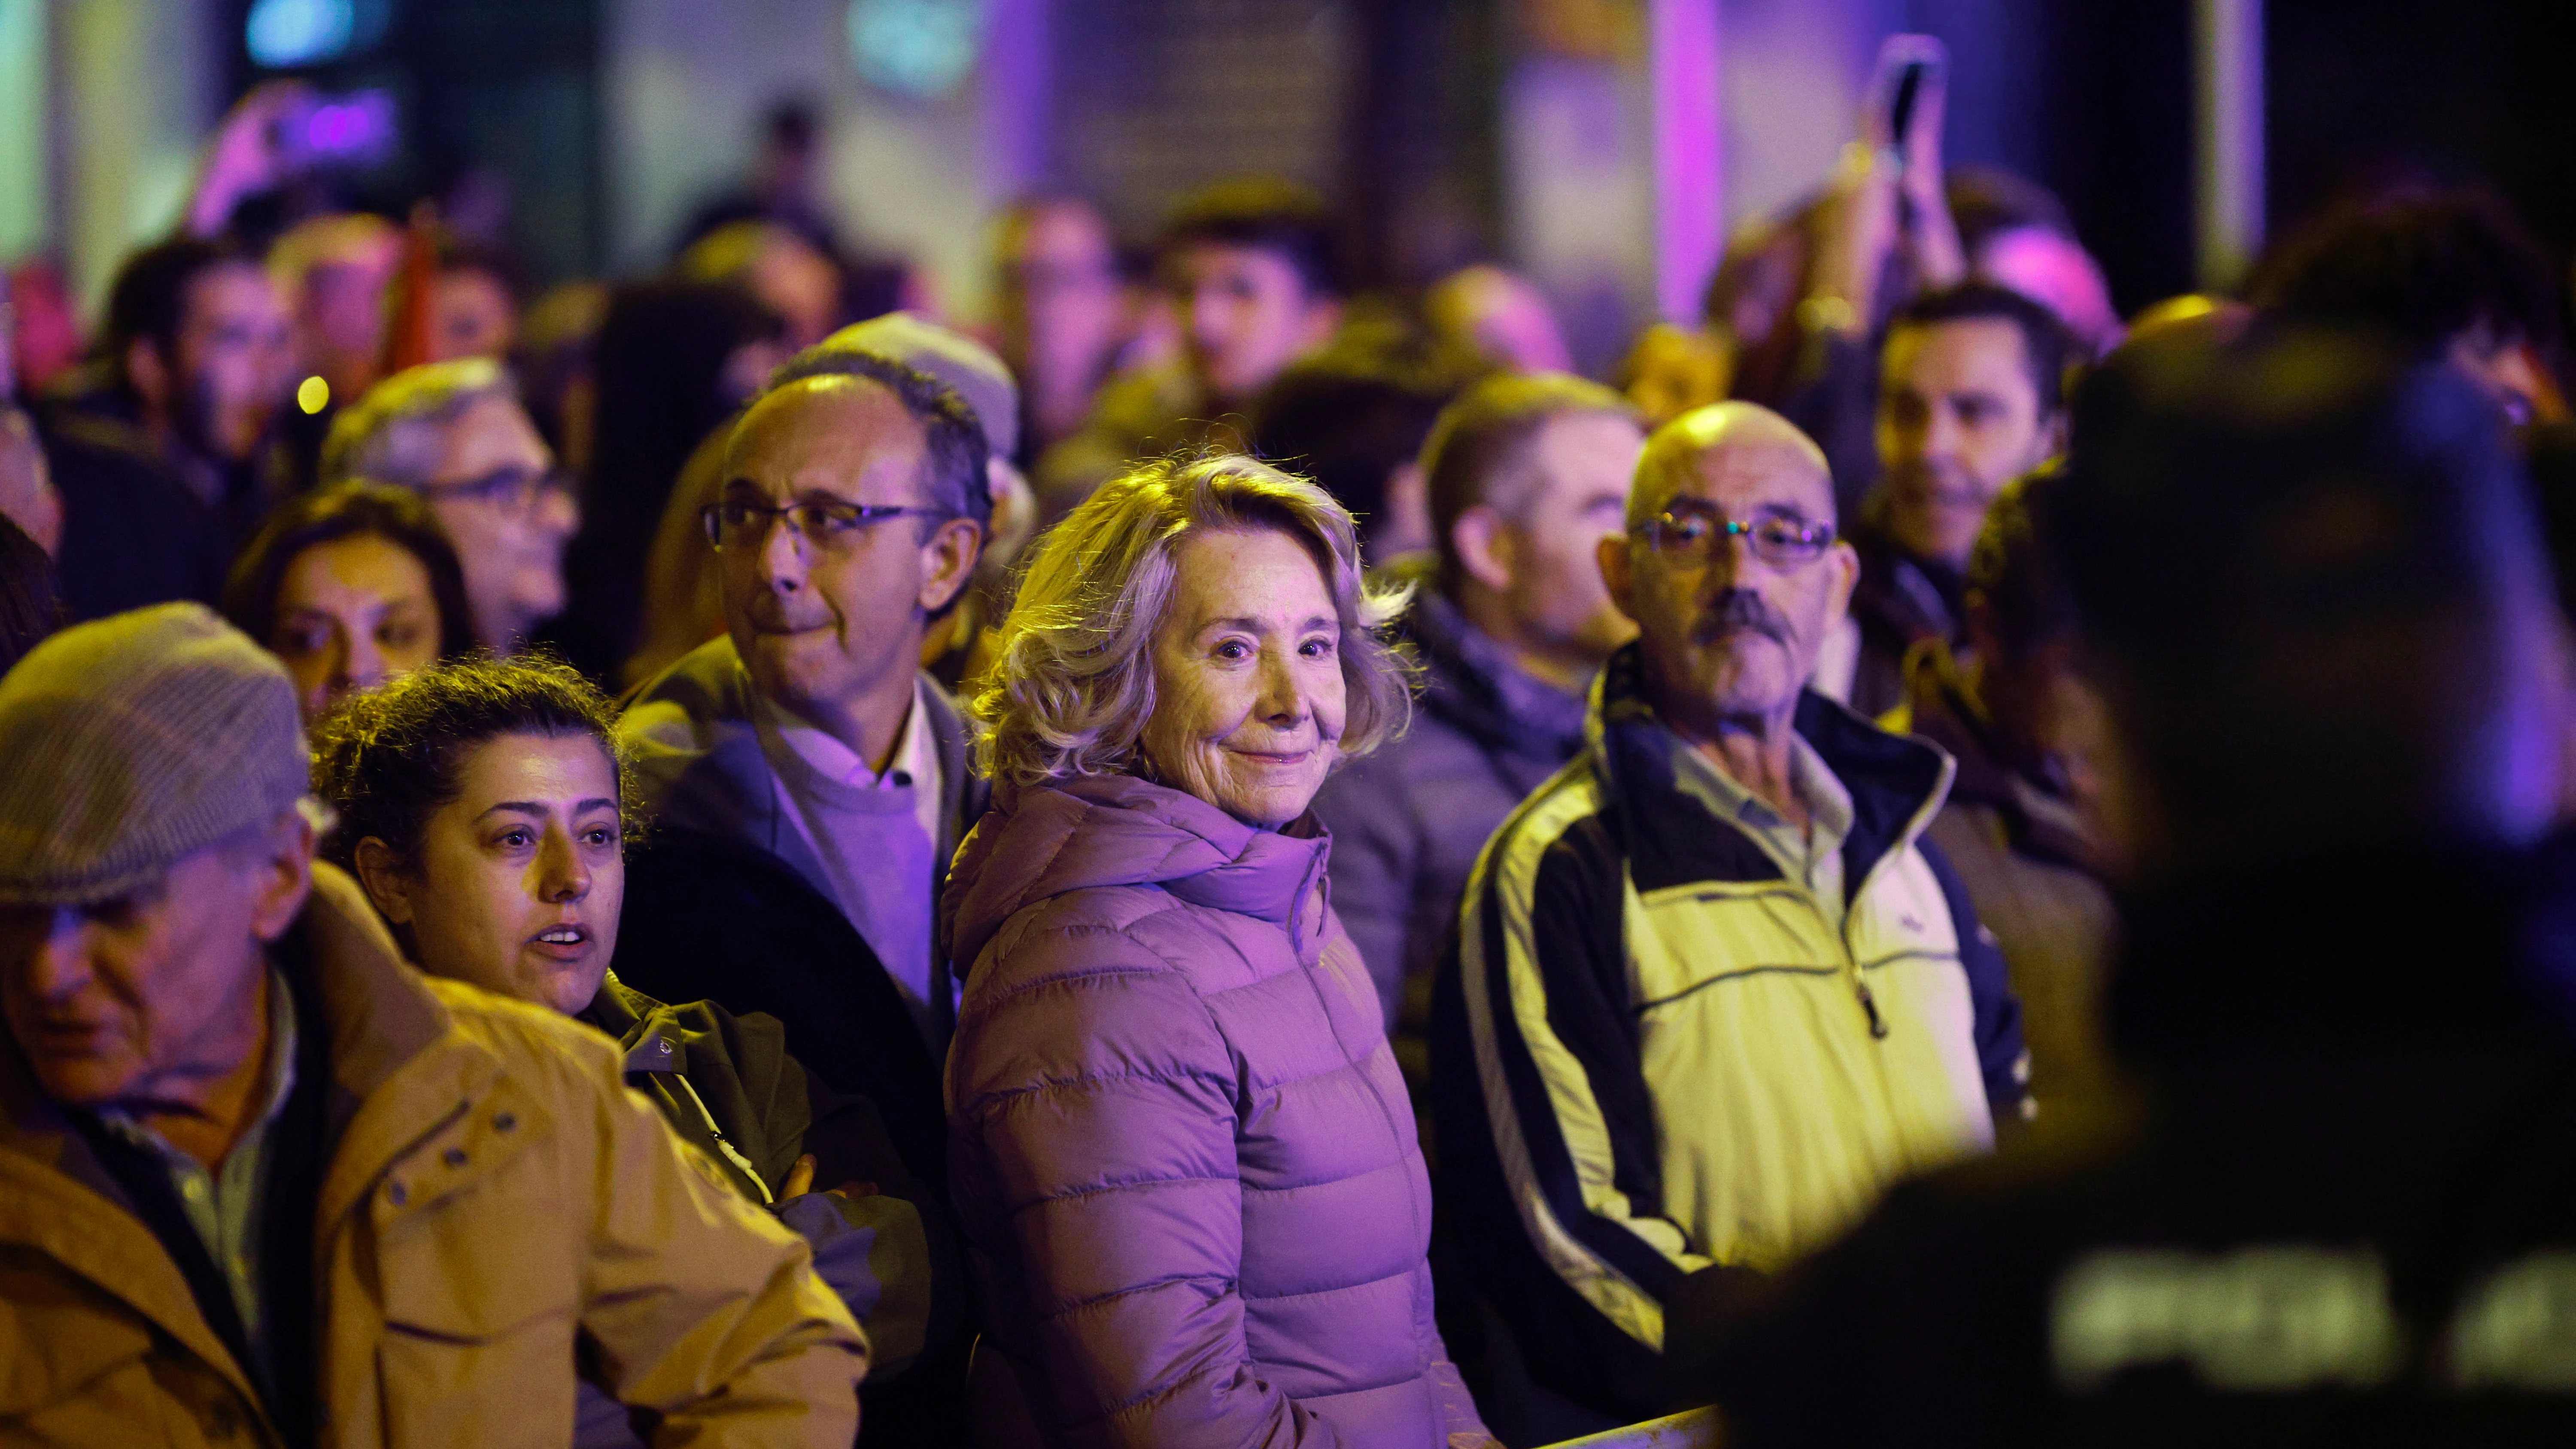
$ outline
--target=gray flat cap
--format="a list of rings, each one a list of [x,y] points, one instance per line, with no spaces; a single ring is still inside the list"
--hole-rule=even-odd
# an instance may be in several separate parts
[[[150,883],[184,857],[278,815],[310,792],[309,763],[293,686],[281,663],[201,605],[183,602],[139,610],[72,627],[41,643],[0,679],[0,904],[78,905],[111,899]]]
[[[1009,368],[993,351],[973,339],[908,312],[896,312],[843,328],[818,345],[817,350],[861,351],[902,363],[949,387],[975,413],[992,456],[1009,459],[1016,450],[1020,426],[1018,389]]]

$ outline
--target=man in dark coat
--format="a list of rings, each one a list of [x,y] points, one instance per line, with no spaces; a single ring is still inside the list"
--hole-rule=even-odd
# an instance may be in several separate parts
[[[898,1147],[922,1181],[943,1182],[944,1119],[937,1069],[955,1020],[956,986],[931,924],[948,862],[985,804],[960,711],[918,667],[925,631],[963,595],[991,514],[986,445],[974,414],[951,389],[902,362],[825,343],[796,358],[738,425],[729,446],[722,500],[707,510],[711,545],[718,550],[728,632],[641,686],[622,723],[655,830],[631,861],[618,969],[634,986],[664,1000],[706,999],[779,1018],[795,1055],[832,1084],[875,1100]]]
[[[1852,1236],[1814,1262],[1775,1311],[1728,1334],[1702,1384],[1726,1409],[1730,1443],[2483,1443],[2564,1441],[2576,1422],[2570,1375],[2576,1250],[2576,860],[2546,838],[2559,811],[2568,662],[2528,499],[2489,402],[2459,373],[2343,334],[2259,333],[2232,343],[2173,338],[2118,357],[2078,396],[2065,490],[2043,510],[2112,719],[2125,867],[2124,948],[2107,1000],[2111,1037],[2144,1088],[2117,1122],[1996,1159],[1902,1186]]]
[[[1426,1070],[1423,1044],[1433,969],[1453,930],[1469,873],[1487,839],[1517,805],[1576,753],[1583,743],[1584,690],[1604,659],[1634,632],[1610,600],[1592,556],[1598,541],[1621,528],[1626,491],[1645,439],[1630,408],[1616,393],[1568,375],[1499,376],[1471,389],[1441,412],[1423,454],[1438,553],[1389,568],[1417,589],[1403,627],[1423,670],[1423,695],[1408,735],[1334,774],[1316,797],[1315,810],[1335,836],[1330,866],[1335,908],[1374,977],[1403,1064],[1418,1093]]]

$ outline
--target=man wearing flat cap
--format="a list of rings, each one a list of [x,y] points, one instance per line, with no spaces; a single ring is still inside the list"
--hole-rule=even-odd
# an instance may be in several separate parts
[[[867,1346],[837,1298],[811,1276],[805,1246],[694,1162],[647,1102],[623,1088],[615,1045],[566,1020],[409,969],[350,879],[313,860],[316,829],[293,687],[279,664],[200,606],[181,604],[116,616],[57,634],[0,679],[0,1276],[0,1439],[10,1443],[561,1444],[570,1438],[577,1371],[657,1422],[672,1442],[848,1445]]]

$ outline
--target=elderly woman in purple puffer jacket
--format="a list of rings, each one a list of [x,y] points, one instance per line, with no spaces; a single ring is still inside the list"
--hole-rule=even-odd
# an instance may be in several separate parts
[[[1415,1128],[1370,977],[1329,906],[1326,836],[1307,806],[1334,763],[1401,731],[1409,710],[1401,667],[1371,633],[1393,603],[1363,591],[1350,516],[1321,489],[1244,457],[1150,463],[1100,489],[1048,536],[1002,629],[999,660],[977,704],[994,804],[954,863],[941,918],[966,991],[947,1071],[954,1192],[975,1254],[988,1327],[972,1392],[979,1445],[1339,1446],[1429,1449],[1492,1444],[1436,1331],[1426,1253],[1432,1206]]]

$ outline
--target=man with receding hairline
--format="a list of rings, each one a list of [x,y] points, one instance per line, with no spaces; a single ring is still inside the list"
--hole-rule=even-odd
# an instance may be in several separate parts
[[[1599,545],[1609,595],[1640,630],[1596,686],[1584,754],[1522,805],[1479,859],[1435,1010],[1433,1075],[1444,1209],[1479,1269],[1479,1287],[1568,1433],[1656,1412],[1667,1316],[1694,1314],[1828,1241],[1897,1177],[1992,1143],[1995,1117],[2019,1112],[2021,1042],[2001,959],[1948,868],[1920,835],[1946,797],[1952,762],[1929,744],[1890,735],[1806,688],[1820,643],[1842,623],[1859,565],[1837,533],[1832,479],[1817,447],[1778,414],[1740,401],[1694,410],[1656,432],[1639,463],[1623,532]]]

